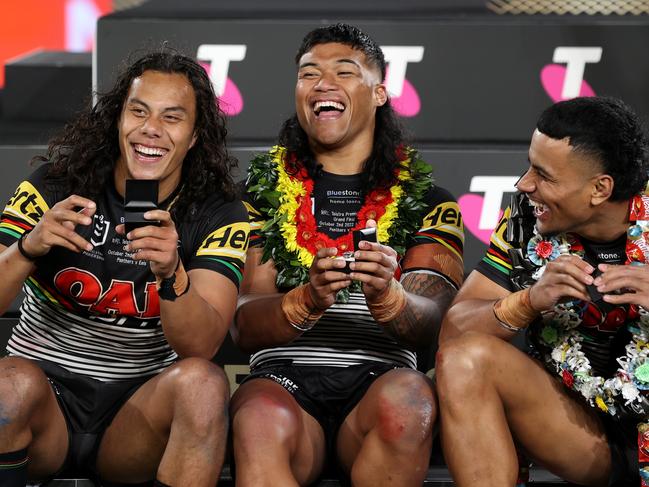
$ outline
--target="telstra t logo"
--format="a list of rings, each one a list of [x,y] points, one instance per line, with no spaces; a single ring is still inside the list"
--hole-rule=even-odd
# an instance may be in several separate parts
[[[233,81],[228,77],[228,73],[230,62],[241,61],[245,58],[247,46],[238,44],[226,45],[203,44],[199,46],[197,53],[197,58],[200,64],[206,69],[212,82],[213,87],[216,94],[219,99],[221,108],[227,115],[231,116],[239,114],[243,109],[243,98],[239,90]]]
[[[595,92],[584,79],[584,75],[586,64],[599,62],[602,55],[602,47],[558,47],[554,50],[553,63],[566,63],[565,67],[558,64],[549,64],[543,68],[540,75],[542,84],[546,92],[554,102],[574,98],[580,96],[594,96]]]
[[[424,46],[381,46],[387,64],[388,64],[386,76],[386,88],[391,98],[392,105],[395,111],[400,115],[406,117],[413,117],[419,113],[421,106],[419,95],[413,86],[405,77],[408,63],[419,63],[423,58],[424,50]]]

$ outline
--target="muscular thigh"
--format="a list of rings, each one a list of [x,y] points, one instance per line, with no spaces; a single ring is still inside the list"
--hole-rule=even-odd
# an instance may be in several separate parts
[[[551,375],[541,364],[505,341],[490,336],[476,335],[465,341],[464,354],[484,355],[489,358],[476,360],[474,365],[483,364],[485,379],[493,382],[502,401],[509,426],[516,440],[532,458],[559,475],[574,481],[585,480],[590,482],[597,478],[605,478],[610,470],[610,451],[606,439],[604,427],[595,410],[586,404],[584,400],[566,388],[556,377]]]
[[[301,407],[291,393],[273,380],[264,378],[256,378],[247,381],[238,388],[231,401],[231,412],[235,452],[256,452],[257,461],[288,462],[298,481],[313,481],[323,468],[326,454],[325,435],[318,421]]]
[[[125,402],[105,432],[98,451],[97,468],[101,477],[107,480],[123,482],[140,482],[153,479],[161,459],[167,448],[173,421],[177,421],[183,424],[214,416],[227,414],[226,404],[228,392],[226,379],[222,371],[216,365],[204,360],[191,358],[182,360],[146,382]]]

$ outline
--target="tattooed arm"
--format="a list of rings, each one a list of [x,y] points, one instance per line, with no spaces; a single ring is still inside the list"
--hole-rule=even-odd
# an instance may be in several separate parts
[[[457,292],[456,288],[441,276],[430,273],[418,272],[413,272],[408,274],[402,279],[401,283],[407,294],[407,304],[401,313],[391,321],[382,324],[393,337],[412,347],[429,346],[432,342],[436,342],[443,318]]]
[[[430,345],[437,338],[443,317],[458,290],[445,276],[454,277],[453,282],[462,283],[462,260],[440,244],[422,244],[408,250],[403,261],[406,274],[401,283],[405,292],[406,303],[402,311],[389,321],[381,323],[392,336],[410,347],[417,348]],[[388,294],[395,292],[390,286],[398,265],[396,252],[391,248],[382,244],[363,241],[355,255],[356,261],[351,264],[352,272],[349,277],[363,282],[363,291],[371,311],[374,305],[389,300]]]

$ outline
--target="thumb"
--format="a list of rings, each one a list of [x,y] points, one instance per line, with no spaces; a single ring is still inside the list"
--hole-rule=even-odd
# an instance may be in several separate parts
[[[373,219],[368,219],[366,223],[366,228],[373,228],[377,227],[377,224],[375,220]]]

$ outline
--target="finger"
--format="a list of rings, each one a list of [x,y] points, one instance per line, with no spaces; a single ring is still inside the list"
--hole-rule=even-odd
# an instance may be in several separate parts
[[[314,262],[313,266],[320,272],[325,272],[332,269],[337,269],[339,270],[345,268],[346,264],[345,259],[341,258],[333,257],[328,258],[321,258]]]
[[[95,202],[87,198],[77,195],[72,195],[57,203],[55,206],[57,206],[69,209],[79,208],[92,210],[96,210],[96,206]]]
[[[597,285],[597,290],[602,293],[608,293],[620,290],[625,288],[629,289],[633,289],[637,291],[642,291],[644,290],[649,291],[649,283],[644,282],[627,275],[621,275],[614,279],[608,279],[601,281],[599,285]]]
[[[324,285],[318,286],[319,287],[314,286],[315,292],[320,299],[324,299],[334,293],[342,289],[351,285],[351,280],[348,275],[344,275],[345,278],[341,280],[332,281]]]
[[[136,228],[127,234],[126,237],[131,241],[146,238],[153,238],[161,240],[166,240],[173,241],[175,246],[178,240],[178,236],[175,230],[168,227],[161,227],[153,224]]]
[[[366,222],[366,227],[364,228],[375,228],[377,227],[377,223],[376,220],[372,219],[368,219]]]
[[[338,251],[335,247],[328,247],[326,248],[322,248],[317,251],[316,256],[317,259],[321,259],[327,257],[332,257],[337,255]]]
[[[546,269],[541,279],[546,281],[564,278],[571,278],[584,285],[589,285],[593,283],[594,279],[590,274],[594,271],[593,267],[579,259],[575,260],[564,260],[560,261],[558,259],[547,264]]]
[[[342,280],[350,280],[349,274],[344,272],[334,271],[328,271],[315,275],[311,281],[314,287],[325,287],[334,282],[338,282]]]
[[[142,248],[132,252],[133,260],[143,260],[154,263],[162,265],[167,265],[170,267],[175,268],[175,261],[172,262],[169,257],[170,257],[168,252],[162,252],[146,248]]]
[[[61,208],[54,209],[53,207],[49,216],[53,218],[56,221],[62,224],[70,223],[74,226],[78,225],[77,224],[85,226],[92,224],[92,218],[81,211],[77,211]],[[69,224],[65,226],[69,228]]]
[[[177,245],[175,240],[173,241],[151,237],[143,237],[136,239],[130,240],[128,244],[125,246],[127,251],[137,251],[143,249],[150,249],[155,251],[171,253],[177,252]]]
[[[59,235],[51,234],[47,240],[47,245],[51,247],[57,246],[65,248],[77,253],[84,251],[91,251],[94,247],[88,242],[79,236],[75,232],[76,238],[66,238]]]
[[[377,242],[370,242],[365,240],[359,241],[359,247],[360,251],[355,252],[368,251],[379,253],[395,258],[397,257],[396,251],[390,247],[386,245],[381,244]]]
[[[115,227],[116,234],[117,233],[123,236],[125,233],[125,226],[124,224],[120,224]]]
[[[560,255],[558,258],[548,264],[548,265],[553,264],[575,267],[581,271],[587,274],[592,274],[595,268],[587,262],[581,258],[575,255]]]
[[[148,211],[143,214],[144,219],[152,221],[159,222],[161,226],[168,226],[173,225],[173,221],[169,212],[164,210],[157,209]]]
[[[360,273],[369,274],[386,280],[391,278],[394,274],[394,270],[390,267],[388,267],[379,263],[362,261],[356,261],[352,263],[351,262],[350,267],[354,273]]]
[[[636,293],[625,293],[621,294],[603,294],[603,300],[608,303],[613,304],[635,304],[643,306],[643,300],[641,295]]]
[[[388,286],[389,279],[385,279],[379,278],[370,274],[354,272],[350,274],[351,279],[356,280],[362,282],[364,286],[368,286],[378,291],[384,289]]]

